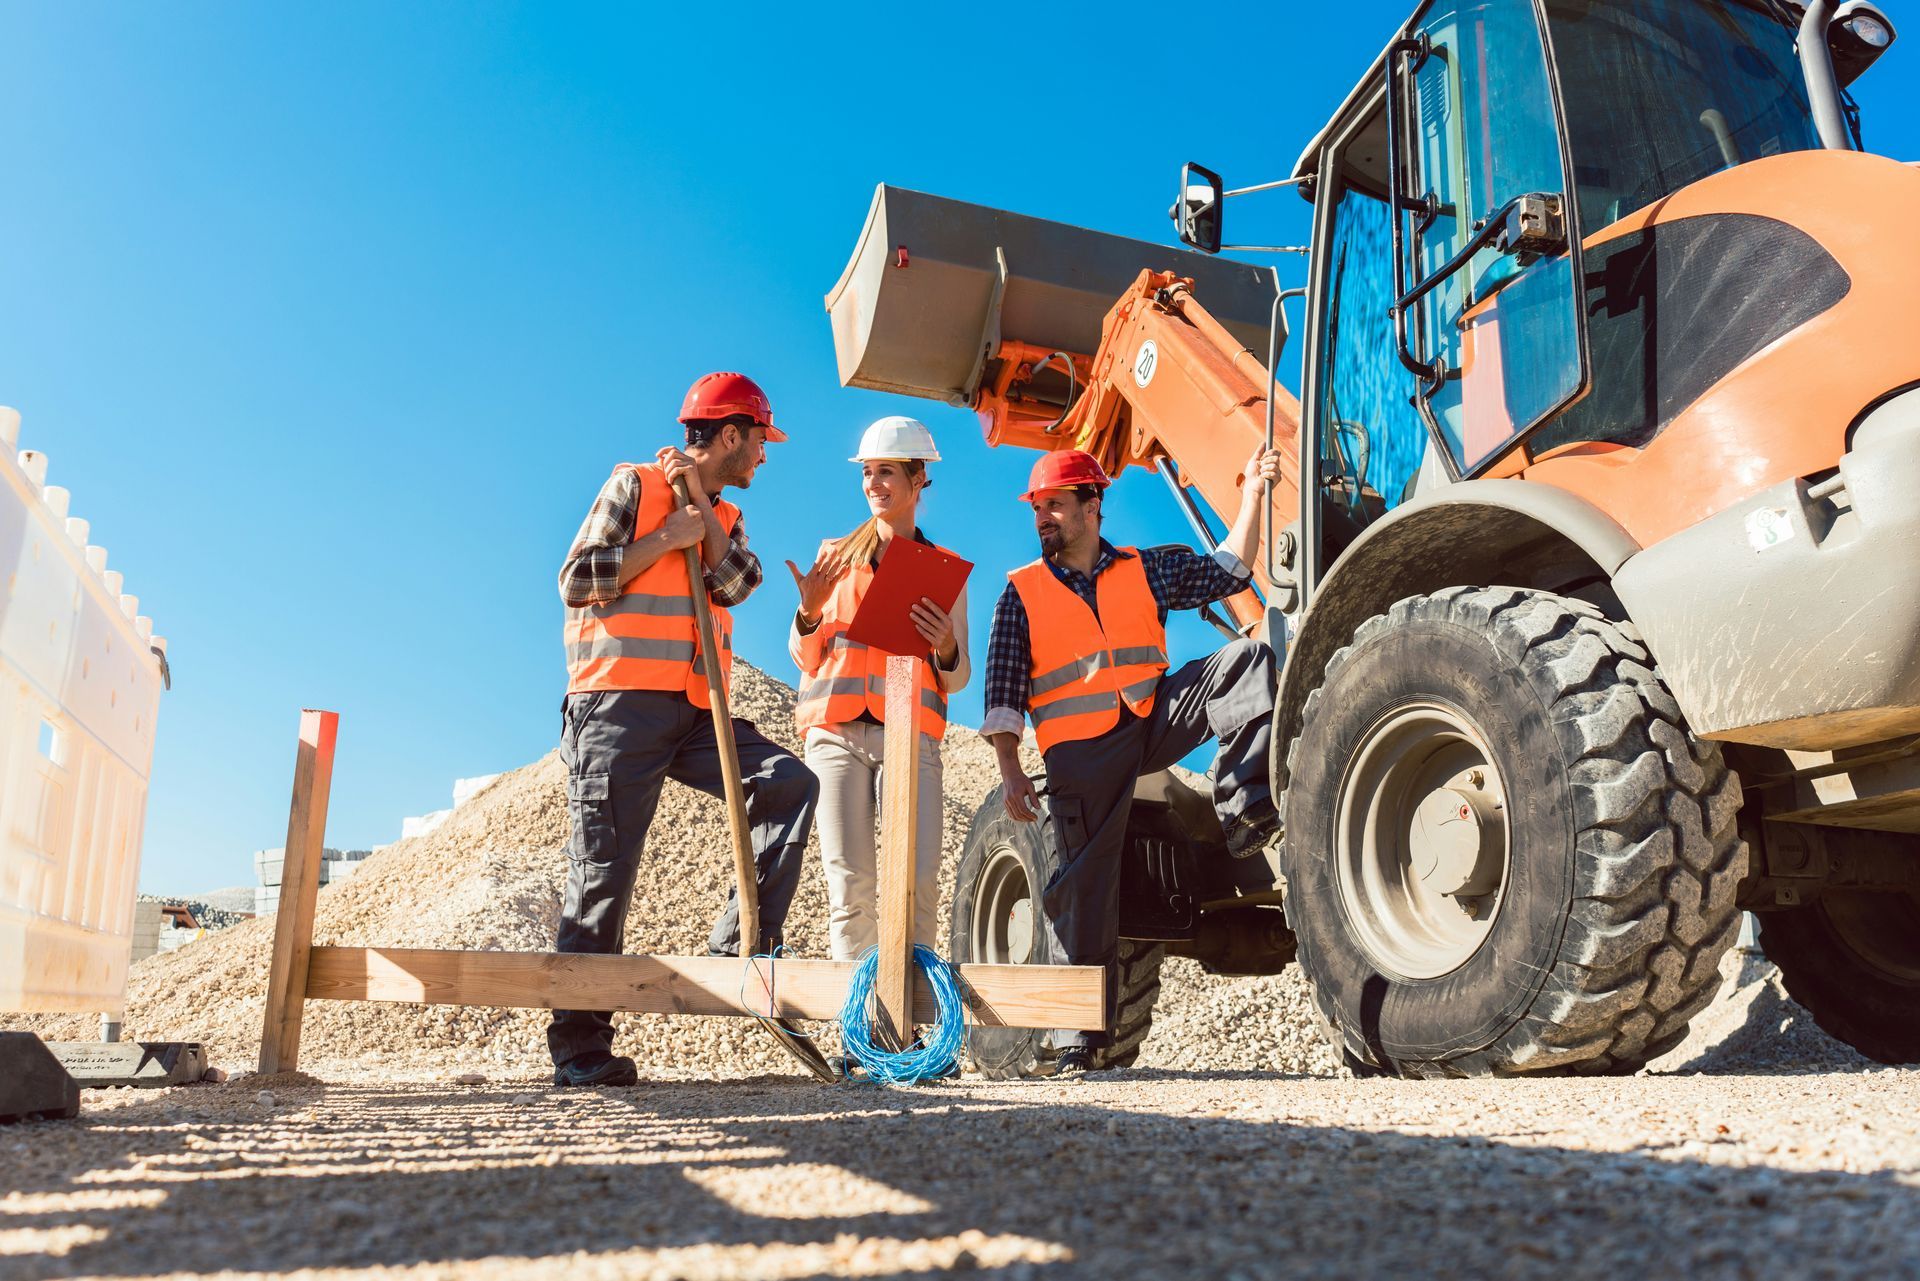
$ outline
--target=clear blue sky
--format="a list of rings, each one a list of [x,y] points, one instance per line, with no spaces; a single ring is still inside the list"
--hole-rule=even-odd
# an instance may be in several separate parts
[[[24,412],[22,443],[38,449],[174,649],[149,799],[143,888],[179,892],[252,882],[251,851],[282,841],[298,708],[322,705],[343,714],[328,843],[356,847],[393,840],[402,816],[446,806],[452,779],[528,763],[553,745],[563,684],[555,569],[608,467],[676,439],[675,409],[693,375],[739,367],[763,382],[790,434],[744,500],[769,584],[738,616],[738,652],[783,678],[791,585],[781,565],[864,513],[846,457],[866,421],[889,411],[922,415],[948,451],[925,527],[981,563],[973,624],[981,636],[999,572],[1033,555],[1017,493],[1032,455],[984,450],[971,413],[839,388],[821,296],[837,277],[880,180],[1160,241],[1179,163],[1196,158],[1241,183],[1281,177],[1412,4],[1200,8],[1101,4],[1014,17],[987,8],[401,5],[0,6],[0,400]],[[1112,527],[1134,540],[1185,536],[1157,478],[1135,475],[1119,487]],[[1920,152],[1897,65],[1868,77],[1869,142],[1896,155]],[[1300,240],[1306,206],[1285,192],[1233,209],[1244,233]],[[1177,638],[1190,654],[1211,635],[1195,624]],[[978,718],[978,685],[958,714]]]

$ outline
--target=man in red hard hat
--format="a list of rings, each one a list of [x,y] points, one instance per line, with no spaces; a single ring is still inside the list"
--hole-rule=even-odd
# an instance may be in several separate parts
[[[662,447],[648,464],[621,463],[602,487],[561,568],[558,585],[566,608],[568,679],[560,751],[568,770],[569,871],[556,944],[562,953],[618,953],[645,838],[666,777],[721,797],[723,780],[708,698],[708,681],[727,682],[731,661],[729,608],[741,604],[763,579],[737,507],[721,496],[727,486],[746,490],[766,456],[765,441],[783,441],[762,388],[741,373],[708,373],[691,386],[681,410],[685,448]],[[756,952],[776,943],[799,878],[817,798],[817,781],[803,763],[737,717],[733,722],[757,864],[762,937],[745,941]],[[600,1011],[555,1011],[548,1034],[557,1085],[631,1085],[637,1077],[632,1060],[612,1055],[612,1016]],[[708,938],[711,955],[740,955],[738,912],[731,898]],[[699,652],[692,595],[704,590],[712,606],[719,656]],[[691,583],[684,549],[699,547],[703,582]],[[675,480],[685,480],[690,501],[683,504],[672,491]]]
[[[1117,950],[1120,867],[1135,781],[1180,761],[1209,737],[1219,740],[1212,796],[1233,857],[1260,853],[1278,828],[1267,772],[1277,671],[1270,647],[1245,638],[1170,672],[1164,623],[1170,611],[1195,608],[1236,595],[1249,587],[1263,493],[1279,473],[1279,452],[1260,448],[1246,463],[1240,511],[1214,555],[1203,556],[1186,547],[1118,548],[1102,536],[1103,502],[1110,480],[1095,458],[1077,449],[1047,453],[1035,465],[1023,500],[1031,507],[1042,556],[1012,573],[997,604],[990,636],[983,731],[996,750],[1007,813],[1022,824],[1038,818],[1037,794],[1017,755],[1024,724],[1031,717],[1045,765],[1057,868],[1041,893],[1058,963],[1112,966]],[[1049,1037],[1056,1075],[1075,1075],[1104,1065],[1098,1051],[1110,1044],[1108,1034],[1058,1030]],[[1117,985],[1110,970],[1108,1024],[1112,1026]]]

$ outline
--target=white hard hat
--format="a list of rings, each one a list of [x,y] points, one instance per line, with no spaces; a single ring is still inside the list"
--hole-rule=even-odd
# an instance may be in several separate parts
[[[917,420],[902,416],[888,416],[875,421],[864,431],[857,454],[848,461],[906,460],[939,461],[940,457],[928,427]]]

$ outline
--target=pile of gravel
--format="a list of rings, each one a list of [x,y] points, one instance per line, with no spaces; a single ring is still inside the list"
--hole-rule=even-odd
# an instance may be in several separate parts
[[[1689,1073],[1740,1074],[1779,1071],[1866,1071],[1879,1065],[1819,1028],[1805,1009],[1788,998],[1777,968],[1758,951],[1735,947],[1721,960],[1722,988],[1713,1004],[1694,1019],[1682,1044],[1647,1067],[1650,1074]]]
[[[496,780],[431,833],[397,842],[368,858],[355,876],[319,891],[315,941],[322,944],[542,951],[552,947],[565,871],[567,820],[563,767],[553,753]],[[1342,1069],[1321,1038],[1299,970],[1268,978],[1213,979],[1188,960],[1168,960],[1154,1030],[1138,1062],[1142,1068],[1335,1074]],[[327,1063],[539,1071],[546,1062],[545,1011],[314,1001],[306,1005],[302,1065]],[[130,1038],[206,1040],[216,1063],[244,1069],[257,1055],[274,920],[262,917],[132,967],[125,1029]],[[627,951],[698,955],[732,878],[729,839],[721,803],[669,781],[640,868],[625,940]],[[793,1071],[793,1065],[748,1019],[634,1015],[619,1019],[616,1047],[654,1076],[731,1076]],[[962,844],[976,808],[999,780],[992,749],[975,731],[956,725],[946,735],[945,857],[941,889],[942,939]],[[795,748],[792,689],[744,663],[736,663],[735,710],[776,741]],[[1701,1021],[1704,1032],[1663,1064],[1683,1070],[1717,1069],[1730,1019],[1744,1028],[1763,974],[1734,985]],[[801,956],[827,955],[826,897],[816,839],[787,926],[788,947]],[[1819,1059],[1852,1053],[1803,1027],[1797,1038],[1754,1037],[1750,1052]],[[91,1017],[14,1020],[50,1038],[83,1039],[96,1034]]]

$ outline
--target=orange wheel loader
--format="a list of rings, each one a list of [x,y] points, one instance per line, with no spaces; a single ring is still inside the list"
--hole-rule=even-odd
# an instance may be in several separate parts
[[[1791,993],[1826,1030],[1885,1063],[1920,1062],[1920,235],[1920,169],[1866,152],[1848,87],[1894,42],[1892,22],[1872,4],[1754,0],[1434,0],[1412,15],[1284,180],[1313,204],[1305,288],[1218,253],[1228,190],[1198,164],[1183,169],[1173,211],[1185,249],[1165,248],[882,186],[848,269],[828,299],[843,381],[970,406],[994,444],[1091,450],[1108,467],[1160,470],[1203,537],[1237,502],[1237,466],[1263,436],[1288,452],[1250,590],[1221,628],[1262,634],[1284,655],[1271,770],[1286,837],[1268,859],[1227,859],[1206,798],[1172,773],[1140,781],[1123,877],[1115,1063],[1129,1062],[1148,1031],[1162,956],[1188,954],[1218,973],[1272,973],[1298,961],[1334,1045],[1354,1071],[1418,1076],[1631,1072],[1674,1047],[1713,994],[1746,910]],[[951,944],[956,961],[1051,962],[1036,892],[1060,861],[1051,823],[1011,824],[995,794],[978,813],[959,874]],[[1034,1033],[982,1029],[971,1057],[992,1075],[1030,1071],[1041,1049]],[[1299,399],[1274,382],[1288,294],[1305,298]]]

